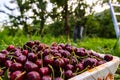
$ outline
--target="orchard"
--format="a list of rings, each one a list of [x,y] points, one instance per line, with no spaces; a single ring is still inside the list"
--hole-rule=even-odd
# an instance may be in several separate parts
[[[104,56],[99,55],[98,53],[91,50],[88,50],[84,48],[78,48],[69,44],[64,44],[62,43],[58,44],[55,42],[54,42],[50,45],[44,44],[38,41],[28,41],[21,47],[22,46],[15,47],[14,45],[10,45],[5,49],[0,51],[0,73],[1,79],[14,80],[65,80],[75,76],[84,72],[90,69],[105,63],[111,61],[113,58],[114,57],[109,54],[105,54]]]

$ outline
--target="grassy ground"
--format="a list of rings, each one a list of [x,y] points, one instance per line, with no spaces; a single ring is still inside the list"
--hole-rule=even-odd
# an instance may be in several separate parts
[[[77,40],[75,44],[71,38],[69,38],[69,39],[63,36],[55,37],[50,36],[46,36],[42,38],[38,36],[34,36],[30,38],[28,37],[30,36],[13,36],[15,37],[9,36],[5,36],[1,38],[0,41],[0,50],[1,50],[5,49],[8,45],[12,44],[16,46],[23,46],[24,43],[31,40],[38,40],[43,43],[50,45],[52,42],[63,43],[68,43],[74,46],[79,47],[83,47],[87,49],[91,49],[97,52],[105,54],[106,53],[107,53],[120,57],[119,50],[120,52],[120,50],[116,44],[116,41],[118,40],[114,39],[98,38],[99,37],[91,38],[86,37],[80,40]],[[120,80],[120,75],[118,75],[120,74],[115,74],[115,80]],[[120,66],[117,71],[118,71],[118,73],[120,72]]]
[[[26,42],[30,40],[38,40],[43,43],[50,45],[52,42],[63,43],[67,43],[77,47],[83,47],[87,49],[92,49],[100,53],[108,53],[119,56],[119,54],[113,52],[113,49],[117,40],[115,39],[110,39],[100,38],[94,37],[96,38],[90,38],[86,37],[80,40],[77,40],[75,44],[71,38],[67,39],[66,37],[61,36],[54,38],[56,37],[46,36],[42,38],[41,38],[38,36],[34,36],[30,38],[29,38],[25,36],[20,36],[22,37],[18,36],[13,37],[11,36],[6,36],[4,37],[2,38],[4,39],[0,39],[0,49],[5,49],[8,45],[12,44],[16,46],[19,46],[17,45],[21,46]]]

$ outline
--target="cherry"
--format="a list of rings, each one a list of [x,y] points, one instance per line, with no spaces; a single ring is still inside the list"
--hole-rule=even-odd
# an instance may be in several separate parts
[[[113,56],[109,54],[105,54],[104,58],[106,61],[110,61],[113,60]]]
[[[46,55],[44,58],[44,63],[47,64],[53,64],[54,60],[54,56],[52,55]]]
[[[87,54],[84,48],[77,48],[76,53],[75,51],[76,55],[81,56],[86,56]]]
[[[67,51],[72,52],[73,50],[72,51],[72,46],[68,44],[65,45],[66,50],[69,50]]]
[[[52,80],[52,78],[50,76],[46,75],[47,76],[43,76],[42,79],[43,80]]]
[[[43,53],[43,56],[49,55],[51,51],[49,49],[45,49]]]
[[[30,72],[26,75],[27,79],[28,80],[41,80],[40,74],[39,73],[35,71],[32,71]]]
[[[30,71],[38,71],[39,70],[37,65],[34,63],[30,61],[26,61],[25,65],[24,66],[25,70],[29,72]]]
[[[63,59],[62,58],[58,58],[54,61],[54,65],[59,67],[63,67],[64,65],[65,64]]]
[[[76,70],[77,68],[80,72],[81,71],[85,68],[84,67],[82,63],[78,63],[77,65],[76,63]]]
[[[17,62],[13,63],[10,67],[10,70],[14,71],[19,70],[21,70],[23,67],[21,63],[18,63]]]
[[[65,70],[65,75],[67,79],[73,77],[73,72],[71,70],[67,70],[66,72]]]
[[[61,58],[65,61],[64,62],[66,65],[70,63],[68,62],[71,61],[67,58],[63,58],[63,57]]]
[[[15,51],[14,54],[14,56],[18,57],[19,56],[23,54],[19,51]]]
[[[34,45],[39,45],[40,43],[37,39],[35,42],[34,40]]]
[[[99,65],[97,63],[99,62],[94,58],[87,58],[85,59],[84,59],[82,63],[83,63],[84,67],[84,68],[88,66],[91,67],[89,68]]]
[[[70,64],[67,64],[65,67],[66,70],[72,70],[73,71],[74,70],[74,66]]]
[[[27,56],[28,54],[28,50],[23,50],[22,53],[23,55]]]
[[[28,60],[29,60],[33,62],[35,62],[37,59],[37,55],[36,54],[31,52],[32,53],[28,53]]]
[[[77,47],[73,46],[72,47],[73,51],[76,52],[77,51]]]
[[[1,53],[8,55],[10,53],[6,50],[2,50],[1,52],[0,50],[0,54]]]
[[[54,55],[55,53],[59,53],[59,51],[55,49],[53,50],[51,49],[50,51],[52,52],[50,53]]]
[[[23,48],[29,50],[27,51],[32,51],[32,48],[34,44],[34,42],[30,41],[29,42],[25,42],[27,43],[23,45]]]
[[[61,56],[68,57],[70,56],[70,52],[66,50],[59,50],[59,52],[63,55]]]
[[[75,56],[73,56],[70,62],[71,62],[72,65],[76,65],[77,64],[77,60]]]
[[[26,62],[27,58],[25,55],[21,55],[17,57],[16,56],[16,60],[19,64],[20,63],[24,64]]]
[[[50,49],[53,50],[58,50],[58,47],[56,46],[51,46]]]
[[[64,80],[60,77],[58,77],[53,80]]]
[[[53,55],[56,57],[61,57],[63,56],[59,53],[54,53]]]
[[[60,46],[58,46],[58,50],[61,50],[63,48]]]
[[[6,49],[8,51],[12,51],[16,48],[12,45],[9,45]]]
[[[44,44],[41,44],[41,42],[38,46],[38,51],[40,51],[40,50],[44,49]]]
[[[18,51],[22,52],[20,51],[24,50],[20,47],[16,47],[18,48],[14,48],[13,52]]]
[[[34,63],[38,65],[38,67],[41,67],[43,63],[44,62],[40,59],[36,59],[38,60]]]
[[[50,74],[51,71],[50,71],[49,67],[41,67],[39,70],[39,72],[42,76]]]
[[[95,52],[91,52],[93,53],[91,55],[96,57],[99,58],[100,58],[100,55]]]
[[[8,68],[10,68],[13,62],[12,60],[8,60],[5,62],[5,66]]]
[[[22,74],[22,71],[20,71],[18,70],[12,73],[10,77],[10,80],[24,80],[24,75],[21,75]],[[21,75],[21,76],[20,75]],[[16,79],[17,78],[17,79]]]
[[[63,48],[61,49],[65,49],[65,45],[66,44],[62,43],[58,45],[61,47]]]

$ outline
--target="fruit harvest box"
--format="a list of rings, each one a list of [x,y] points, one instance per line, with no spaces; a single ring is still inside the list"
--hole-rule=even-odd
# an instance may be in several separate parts
[[[119,58],[115,56],[113,56],[113,60],[106,63],[98,66],[89,70],[85,71],[85,72],[78,75],[69,79],[70,80],[114,80],[114,75],[120,63],[120,58]],[[102,55],[103,57],[103,54],[99,54]]]

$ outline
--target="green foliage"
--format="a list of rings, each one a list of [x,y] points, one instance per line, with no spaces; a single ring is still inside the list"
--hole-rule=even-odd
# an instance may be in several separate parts
[[[84,22],[85,26],[85,32],[87,36],[91,36],[94,35],[98,36],[98,35],[100,31],[99,31],[101,27],[100,26],[100,22],[97,20],[96,19],[93,15],[90,15],[85,18],[86,20],[85,24]]]
[[[113,47],[113,53],[116,55],[114,56],[119,56],[120,58],[120,53],[119,55],[120,51],[120,36],[116,41],[114,46]]]
[[[23,35],[19,31],[19,25],[23,26],[23,31],[26,36],[29,34],[30,36],[35,35],[35,34],[44,36],[45,34],[49,34],[55,36],[64,35],[67,29],[71,38],[73,36],[73,32],[74,26],[78,24],[78,25],[86,27],[85,28],[84,35],[89,36],[95,36],[111,38],[115,37],[115,31],[114,29],[112,20],[111,15],[109,10],[105,10],[104,12],[94,14],[90,14],[86,16],[86,9],[90,9],[97,4],[97,2],[93,5],[91,6],[84,2],[84,0],[78,0],[72,4],[70,5],[65,3],[68,3],[72,0],[50,0],[50,2],[54,5],[52,11],[48,13],[46,9],[47,7],[48,2],[45,0],[21,0],[16,0],[13,4],[17,4],[18,6],[14,8],[20,11],[20,15],[16,16],[12,15],[9,15],[12,26],[7,27],[3,28],[5,29],[9,32],[5,32],[9,35],[15,36],[16,34],[19,35]],[[46,27],[46,23],[45,25],[46,19],[49,17],[51,17],[53,21],[54,22]],[[34,15],[29,15],[31,16],[25,15],[25,14],[30,11],[32,11]],[[14,9],[10,9],[10,7],[6,5],[6,7],[10,12],[14,11]],[[32,19],[32,23],[28,23],[28,22],[31,18]],[[73,7],[74,5],[77,5],[74,10]],[[107,1],[105,0],[103,0],[103,3]],[[19,32],[19,34],[15,33],[18,32]],[[2,36],[1,34],[0,36]],[[35,6],[37,7],[34,7]]]
[[[64,33],[64,29],[63,25],[64,25],[63,21],[57,21],[49,25],[48,30],[49,30],[48,33],[54,36],[57,36],[65,34]]]
[[[50,0],[51,3],[54,3],[58,5],[59,7],[64,5],[65,2],[69,0]]]
[[[99,21],[100,27],[100,31],[99,36],[104,37],[109,37],[107,38],[114,37],[115,37],[115,32],[113,24],[112,19],[110,12],[110,10],[108,9],[103,12],[96,15],[97,20]]]
[[[8,76],[9,72],[8,74],[9,69],[7,69],[4,74],[4,76],[3,80],[9,80]]]

